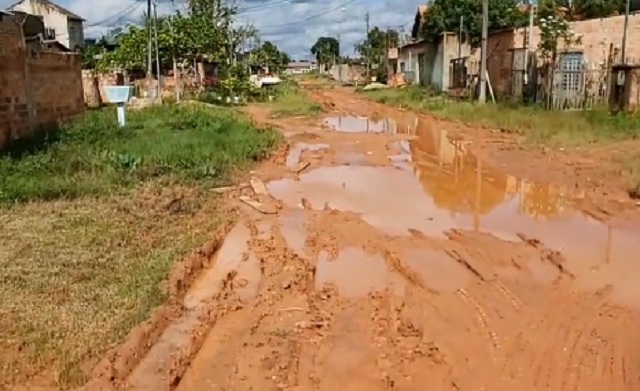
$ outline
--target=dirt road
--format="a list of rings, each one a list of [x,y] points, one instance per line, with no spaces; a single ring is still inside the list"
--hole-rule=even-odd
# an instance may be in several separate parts
[[[256,170],[252,188],[230,194],[233,199],[243,196],[260,211],[243,203],[240,221],[229,233],[214,262],[185,297],[183,317],[175,319],[126,380],[136,390],[640,390],[640,267],[640,225],[629,223],[623,229],[601,222],[583,211],[587,201],[580,191],[517,179],[474,157],[463,134],[434,121],[368,104],[356,95],[337,90],[322,90],[314,95],[327,106],[340,109],[315,122],[302,119],[275,121],[259,108],[251,111],[257,121],[270,122],[282,128],[291,145],[287,155]]]

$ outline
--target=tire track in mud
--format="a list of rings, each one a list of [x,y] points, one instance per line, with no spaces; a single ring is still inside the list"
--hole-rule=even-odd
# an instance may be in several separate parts
[[[299,257],[287,248],[278,227],[274,228],[270,239],[253,239],[251,247],[260,259],[263,277],[263,281],[267,282],[258,293],[256,303],[252,312],[257,313],[251,325],[249,333],[238,356],[243,358],[244,363],[239,361],[229,383],[230,389],[244,389],[248,386],[258,387],[263,378],[270,379],[275,388],[285,388],[298,386],[299,380],[298,372],[300,364],[300,357],[306,341],[317,340],[322,331],[331,323],[331,315],[323,311],[316,301],[328,297],[322,293],[318,294],[314,289],[315,266],[308,261]],[[270,349],[269,353],[265,351],[260,363],[261,370],[246,364],[247,358],[266,349]]]
[[[564,289],[560,290],[550,297],[547,307],[535,312],[533,317],[534,327],[529,327],[520,335],[522,344],[518,344],[509,352],[505,361],[507,373],[517,373],[526,378],[530,375],[533,386],[564,390],[566,386],[567,374],[575,360],[574,355],[581,343],[583,334],[589,327],[589,322],[592,317],[606,302],[605,295],[600,296],[598,301],[594,303],[568,293],[563,293]],[[556,300],[564,295],[570,296],[562,301]],[[520,357],[520,360],[509,360],[509,357]]]

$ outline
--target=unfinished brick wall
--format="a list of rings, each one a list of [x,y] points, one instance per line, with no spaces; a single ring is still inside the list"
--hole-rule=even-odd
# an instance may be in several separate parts
[[[13,140],[27,138],[39,131],[49,130],[61,122],[84,112],[80,57],[76,54],[71,54],[41,51],[36,47],[27,47],[22,39],[21,28],[11,20],[0,20],[0,149],[4,148]]]

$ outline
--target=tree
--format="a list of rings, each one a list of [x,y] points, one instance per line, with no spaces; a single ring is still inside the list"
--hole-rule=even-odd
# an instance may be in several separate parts
[[[268,67],[269,71],[277,73],[287,65],[290,59],[286,53],[280,51],[278,47],[270,41],[266,41],[259,47],[253,50],[251,57],[254,64]]]
[[[562,11],[567,21],[572,21],[607,17],[618,14],[620,12],[624,12],[625,0],[539,0],[539,6],[538,15],[543,18],[551,15],[555,15],[557,11]],[[556,10],[553,9],[555,3]]]
[[[476,47],[480,44],[482,21],[482,7],[481,0],[459,0],[455,1],[447,0],[433,0],[424,18],[420,35],[430,41],[436,41],[443,32],[459,31],[461,16],[463,20],[463,28],[469,35],[472,45]],[[517,0],[491,0],[489,10],[489,30],[493,31],[511,27],[521,27],[526,25],[528,20],[527,13],[517,6],[521,3]]]
[[[231,39],[233,34],[232,19],[235,14],[235,9],[220,4],[219,0],[191,0],[189,13],[178,13],[172,15],[158,18],[157,24],[158,34],[158,48],[160,61],[163,68],[171,65],[173,56],[180,62],[190,63],[194,60],[205,58],[213,62],[226,63],[226,59],[230,57],[233,47]],[[103,57],[100,64],[102,68],[119,68],[127,70],[143,69],[146,62],[147,40],[151,26],[132,26],[115,34],[114,38],[119,43],[116,50]]]
[[[332,37],[320,37],[316,42],[311,48],[310,51],[314,56],[319,66],[324,65],[333,64],[338,59],[340,54],[340,50],[339,43],[337,39]]]
[[[355,49],[358,54],[367,61],[371,67],[377,71],[375,73],[378,79],[384,81],[387,73],[384,64],[386,57],[386,51],[388,47],[396,47],[399,40],[398,32],[394,30],[383,31],[376,27],[375,27],[368,32],[367,37],[363,42],[355,45]]]

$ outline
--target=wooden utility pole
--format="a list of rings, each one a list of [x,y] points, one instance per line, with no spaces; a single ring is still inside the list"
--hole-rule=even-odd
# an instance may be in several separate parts
[[[630,0],[626,0],[625,11],[624,25],[623,30],[623,34],[621,48],[621,62],[624,64],[626,61],[626,50],[628,30],[629,17],[630,13]]]
[[[535,6],[533,0],[529,0],[529,23],[527,33],[527,42],[524,60],[524,83],[529,89],[529,58],[533,52],[533,44],[532,39],[534,24],[534,20]]]
[[[481,61],[479,95],[479,103],[483,105],[486,101],[486,87],[487,79],[486,81],[487,69],[487,49],[488,27],[488,0],[482,0],[482,32],[481,55]]]
[[[156,60],[157,86],[157,97],[160,98],[161,96],[161,74],[160,70],[159,51],[158,35],[157,10],[157,1],[159,0],[154,0],[153,7],[154,21],[153,25],[154,29],[155,53]]]
[[[151,24],[152,3],[151,0],[147,0],[147,27],[148,31],[147,56],[147,77],[148,97],[151,98],[153,91],[152,81],[153,65],[152,67],[153,59],[153,38]]]
[[[464,22],[464,16],[461,16],[460,19],[459,27],[458,44],[458,59],[462,58],[462,42],[463,38]]]
[[[366,27],[365,43],[366,55],[366,70],[367,80],[366,82],[367,84],[371,82],[371,73],[370,71],[371,67],[371,63],[370,59],[371,55],[371,42],[369,42],[369,33],[370,15],[368,11],[367,11],[365,15]]]
[[[390,63],[389,59],[390,43],[390,26],[387,26],[387,27],[385,35],[385,51],[384,55],[385,57],[385,70],[387,77],[387,83],[388,83],[390,75],[391,75],[390,67],[389,63]]]

